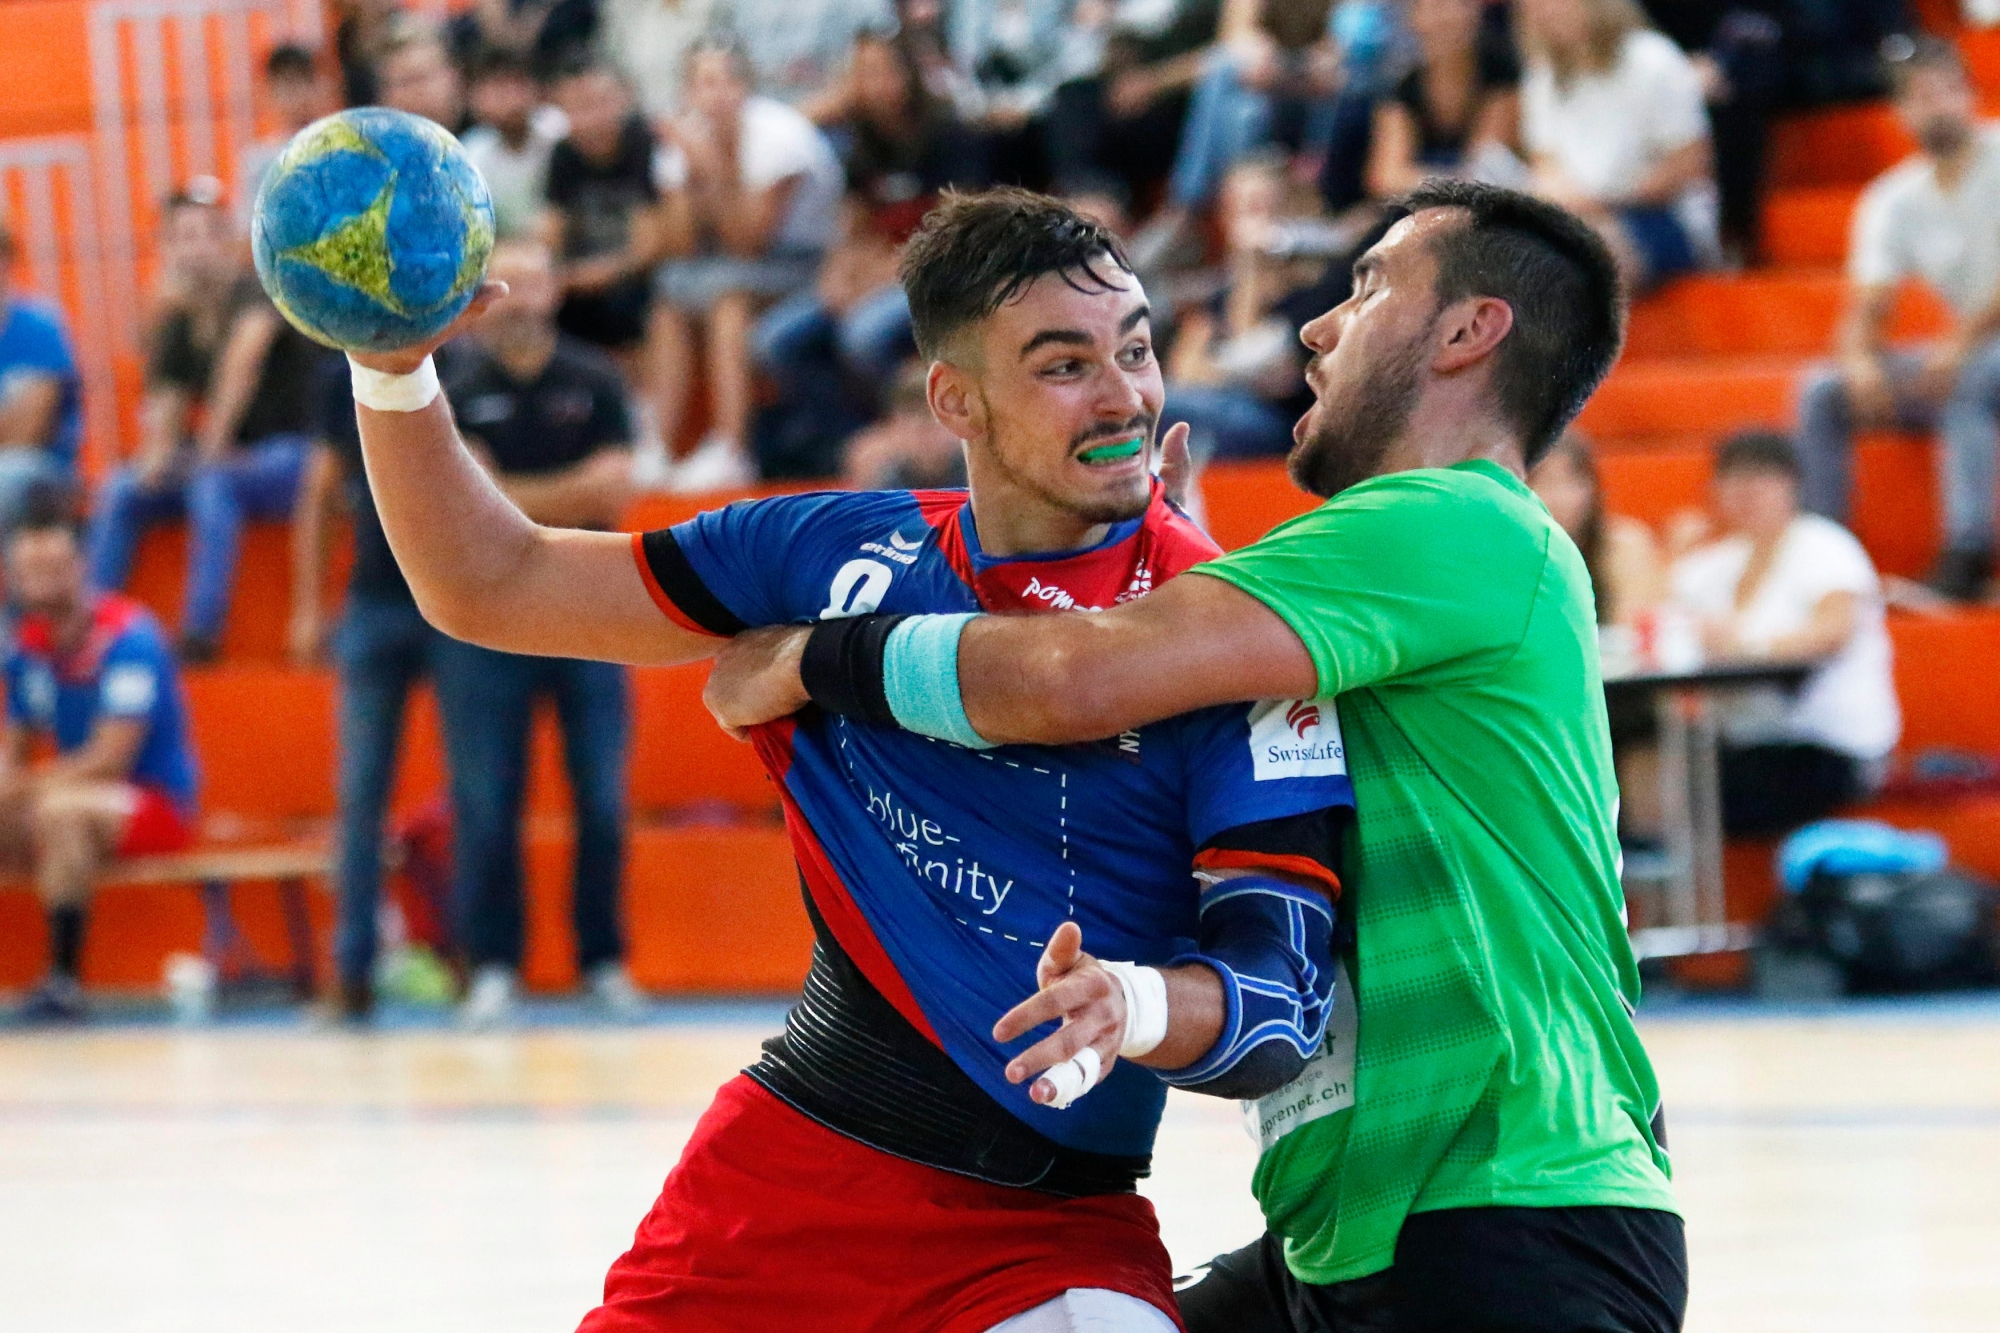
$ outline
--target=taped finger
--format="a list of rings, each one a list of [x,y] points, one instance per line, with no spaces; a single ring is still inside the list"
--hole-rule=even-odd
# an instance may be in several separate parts
[[[1053,1109],[1065,1109],[1096,1086],[1102,1073],[1102,1059],[1093,1047],[1086,1047],[1074,1056],[1049,1068],[1044,1075],[1054,1088],[1056,1096],[1047,1104]]]

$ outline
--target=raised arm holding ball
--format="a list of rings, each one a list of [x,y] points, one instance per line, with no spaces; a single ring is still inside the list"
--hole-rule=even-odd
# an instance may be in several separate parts
[[[1339,847],[1353,804],[1331,718],[1302,704],[1214,709],[1143,728],[1107,747],[981,754],[831,713],[754,729],[753,739],[783,796],[817,942],[804,996],[756,1066],[721,1089],[585,1331],[937,1328],[953,1333],[1055,1333],[1083,1324],[1117,1333],[1156,1333],[1177,1326],[1169,1263],[1136,1180],[1145,1173],[1168,1082],[1226,1096],[1268,1095],[1308,1067],[1343,1004],[1333,957]],[[887,612],[1080,610],[1132,601],[1215,550],[1152,478],[1161,387],[1144,295],[1113,238],[1053,201],[1015,191],[952,200],[925,223],[904,270],[936,416],[966,442],[972,492],[886,492],[784,497],[739,505],[639,537],[551,529],[528,521],[487,477],[459,438],[428,353],[496,297],[480,288],[458,324],[396,349],[350,351],[366,469],[386,535],[425,615],[446,632],[498,649],[655,664],[697,660],[745,629]],[[1265,743],[1311,735],[1315,741],[1273,761]]]

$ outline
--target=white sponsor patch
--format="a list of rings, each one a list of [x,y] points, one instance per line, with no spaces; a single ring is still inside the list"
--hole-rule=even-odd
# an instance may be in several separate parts
[[[1249,714],[1249,745],[1253,762],[1253,778],[1257,781],[1305,777],[1346,775],[1347,768],[1338,720],[1331,701],[1293,700],[1264,702],[1253,706]]]
[[[104,709],[111,714],[127,716],[145,713],[152,708],[157,692],[157,676],[152,668],[136,664],[128,664],[113,668],[105,674],[101,684],[101,698]]]
[[[1242,1102],[1246,1130],[1263,1152],[1300,1127],[1353,1106],[1358,1016],[1354,995],[1344,960],[1336,960],[1332,1012],[1320,1053],[1307,1063],[1297,1079],[1262,1099]]]

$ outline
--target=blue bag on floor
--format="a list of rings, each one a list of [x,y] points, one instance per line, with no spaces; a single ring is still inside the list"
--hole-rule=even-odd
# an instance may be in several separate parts
[[[1817,871],[1837,876],[1864,874],[1922,874],[1944,869],[1950,856],[1944,840],[1933,832],[1904,830],[1872,820],[1825,820],[1801,828],[1782,843],[1777,856],[1778,877],[1788,893],[1799,894]]]

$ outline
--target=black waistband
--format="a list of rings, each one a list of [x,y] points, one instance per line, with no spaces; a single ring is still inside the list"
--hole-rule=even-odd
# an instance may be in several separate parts
[[[825,1127],[896,1157],[996,1184],[1070,1197],[1130,1192],[1149,1170],[1150,1158],[1112,1156],[1067,1148],[1038,1133],[998,1105],[949,1056],[926,1038],[872,985],[832,937],[807,893],[806,901],[817,939],[802,997],[788,1015],[784,1032],[765,1043],[763,1057],[746,1072],[764,1087]]]

